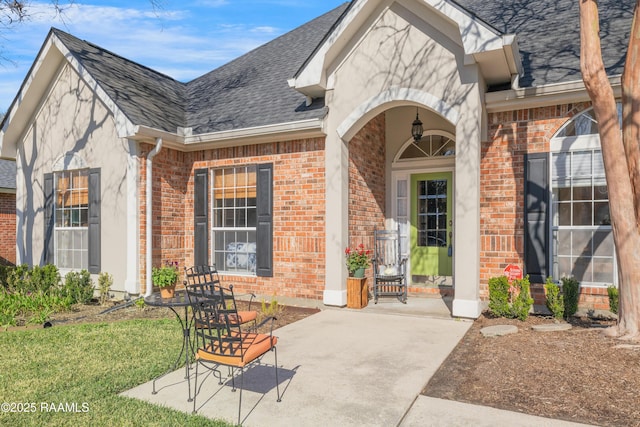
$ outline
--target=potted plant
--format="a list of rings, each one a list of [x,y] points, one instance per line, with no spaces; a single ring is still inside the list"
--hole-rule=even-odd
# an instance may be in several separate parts
[[[345,251],[346,260],[346,264],[348,268],[350,277],[363,278],[365,270],[370,264],[370,258],[371,250],[365,250],[364,245],[361,243],[354,249],[347,247]]]
[[[166,262],[164,266],[160,267],[153,267],[152,272],[152,278],[153,284],[159,288],[162,298],[173,298],[174,296],[175,288],[178,277],[178,273],[177,262]]]
[[[350,276],[347,280],[347,307],[352,308],[362,308],[368,305],[368,286],[366,285],[365,270],[370,264],[370,257],[371,251],[365,249],[362,243],[354,249],[347,247],[345,251],[346,263]]]

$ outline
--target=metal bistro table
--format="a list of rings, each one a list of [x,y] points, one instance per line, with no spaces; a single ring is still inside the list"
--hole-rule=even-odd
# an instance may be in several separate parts
[[[189,401],[191,401],[191,395],[189,371],[189,365],[193,347],[191,341],[191,329],[194,321],[193,316],[189,316],[189,308],[190,304],[186,291],[181,291],[176,291],[174,297],[169,299],[161,298],[160,294],[156,293],[144,298],[145,304],[156,307],[165,307],[173,311],[182,328],[183,336],[183,341],[181,350],[172,368],[170,367],[168,371],[157,377],[153,381],[153,389],[152,394],[157,394],[155,385],[156,381],[176,369],[184,354],[185,370],[185,379],[187,379],[189,392]],[[184,314],[182,317],[176,309],[184,308]]]

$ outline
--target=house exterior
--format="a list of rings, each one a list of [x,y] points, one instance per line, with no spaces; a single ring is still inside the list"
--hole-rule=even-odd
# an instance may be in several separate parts
[[[215,263],[228,283],[266,297],[315,299],[332,306],[346,305],[345,247],[361,244],[372,248],[374,228],[401,228],[402,248],[408,259],[410,294],[432,293],[453,295],[453,316],[478,317],[488,296],[487,281],[512,263],[521,266],[534,283],[574,274],[582,283],[582,304],[601,309],[607,285],[616,284],[616,266],[597,129],[579,71],[578,3],[570,0],[529,2],[462,0],[353,0],[189,83],[182,83],[59,30],[52,29],[2,124],[0,157],[16,159],[17,263],[55,263],[63,271],[82,268],[113,273],[115,290],[134,294],[150,292],[150,269],[168,261],[186,265]],[[609,0],[600,2],[605,64],[618,93],[634,2]],[[422,138],[415,140],[410,126],[417,118],[424,124]]]
[[[15,237],[16,223],[16,166],[15,161],[3,159],[0,159],[0,265],[11,265],[15,264],[16,258],[16,241]]]

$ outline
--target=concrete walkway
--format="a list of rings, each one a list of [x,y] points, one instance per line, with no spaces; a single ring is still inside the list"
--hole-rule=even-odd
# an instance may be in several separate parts
[[[381,301],[362,310],[328,309],[278,330],[278,360],[282,402],[276,403],[276,396],[273,353],[267,354],[261,364],[245,372],[241,422],[247,426],[436,426],[502,425],[517,426],[578,426],[574,424],[421,396],[422,389],[471,325],[470,321],[452,319],[445,303],[440,299],[411,298],[407,305],[391,301]],[[187,384],[183,368],[157,381],[158,394],[152,395],[150,382],[121,394],[190,413],[193,407],[187,400]],[[218,386],[216,378],[207,376],[197,400],[198,413],[207,417],[237,422],[238,393],[232,393],[229,384]]]

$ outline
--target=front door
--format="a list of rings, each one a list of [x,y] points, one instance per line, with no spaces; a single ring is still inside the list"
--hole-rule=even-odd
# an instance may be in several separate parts
[[[452,276],[452,233],[453,229],[452,202],[452,172],[438,172],[440,173],[417,174],[411,176],[411,212],[410,247],[411,275],[427,277],[432,276]]]

